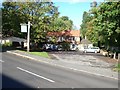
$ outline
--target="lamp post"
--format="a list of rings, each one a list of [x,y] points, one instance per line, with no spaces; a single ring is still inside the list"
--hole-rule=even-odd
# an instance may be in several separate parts
[[[30,21],[28,21],[28,24],[23,24],[19,24],[21,25],[21,32],[27,32],[27,52],[31,51],[30,50],[30,24],[31,26]],[[27,25],[28,25],[28,29],[27,26]]]

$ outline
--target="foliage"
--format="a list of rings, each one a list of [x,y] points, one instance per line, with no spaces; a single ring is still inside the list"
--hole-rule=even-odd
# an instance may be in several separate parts
[[[26,33],[21,33],[20,28],[20,24],[23,23],[28,23],[26,22],[30,21],[32,25],[31,26],[30,34],[31,41],[37,43],[42,42],[46,42],[47,40],[47,38],[46,37],[48,32],[53,31],[59,31],[71,29],[73,22],[66,16],[64,16],[60,18],[58,18],[59,14],[58,9],[59,8],[55,6],[53,2],[43,2],[37,1],[39,2],[3,2],[1,10],[2,10],[2,16],[3,18],[2,23],[2,27],[3,33],[2,31],[3,37],[14,36],[18,36],[24,38],[26,38]]]
[[[118,63],[118,65],[117,63],[113,69],[115,71],[120,72],[120,63]]]
[[[71,30],[73,26],[73,21],[68,18],[70,17],[66,16],[62,16],[61,19],[62,19],[64,23],[66,28],[63,29],[65,30]]]
[[[52,21],[51,28],[53,28],[53,31],[56,32],[60,31],[71,30],[73,25],[73,24],[72,20],[68,19],[70,18],[66,16],[61,16],[63,17],[56,18],[54,21],[53,23]],[[58,38],[57,36],[51,36],[52,42],[55,43]]]
[[[17,3],[8,2],[4,2],[3,5],[4,8],[2,8],[2,31],[3,37],[11,36],[13,33],[16,37],[16,33],[18,35],[20,34],[17,32],[21,32],[18,30],[20,30],[20,26],[19,28],[20,22],[20,17],[19,19],[20,15],[20,12],[17,10],[15,9],[17,9],[16,4]]]
[[[85,38],[87,30],[88,30],[88,25],[91,19],[91,17],[88,12],[84,12],[83,14],[83,18],[81,26],[81,30],[80,28],[81,32],[82,38]]]
[[[12,46],[12,42],[7,42],[3,44],[2,43],[2,47],[11,47]]]
[[[70,43],[69,42],[65,42],[65,41],[61,43],[62,47],[62,49],[66,51],[70,50]]]
[[[104,2],[102,3],[98,6],[96,7],[92,7],[90,11],[87,13],[86,11],[83,15],[83,22],[81,26],[81,32],[83,35],[84,36],[86,35],[88,39],[92,41],[94,43],[98,43],[100,40],[100,43],[104,45],[106,48],[113,47],[119,47],[120,45],[120,20],[117,18],[120,18],[120,2]]]

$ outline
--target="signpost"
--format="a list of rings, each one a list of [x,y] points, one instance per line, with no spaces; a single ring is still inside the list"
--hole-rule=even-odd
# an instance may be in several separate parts
[[[30,48],[30,21],[28,22],[28,26],[27,39],[27,52],[29,52]]]
[[[20,24],[21,26],[21,32],[27,32],[27,24]]]
[[[27,52],[29,52],[30,51],[30,21],[28,22],[28,24],[20,24],[21,25],[21,32],[27,32]],[[27,25],[28,25],[28,28],[27,28]],[[27,29],[28,29],[28,30]]]

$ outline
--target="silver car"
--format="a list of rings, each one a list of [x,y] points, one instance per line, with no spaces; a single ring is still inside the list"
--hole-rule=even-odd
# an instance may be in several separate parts
[[[96,53],[100,52],[100,48],[98,47],[92,47],[90,48],[84,48],[84,51],[85,53],[90,52]]]

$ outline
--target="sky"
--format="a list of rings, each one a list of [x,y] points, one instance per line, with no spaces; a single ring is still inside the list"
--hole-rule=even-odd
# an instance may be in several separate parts
[[[82,23],[83,12],[85,11],[89,11],[90,9],[90,2],[79,2],[75,3],[67,2],[55,2],[55,6],[58,6],[59,7],[58,10],[60,13],[60,17],[63,16],[68,16],[70,20],[71,19],[73,22],[73,23],[77,28],[78,30],[80,28],[80,24]]]
[[[82,24],[82,19],[84,11],[88,11],[87,12],[91,9],[90,4],[90,3],[94,1],[92,0],[65,0],[67,1],[63,0],[64,1],[60,0],[55,1],[57,0],[53,0],[53,1],[56,7],[57,5],[59,7],[58,10],[60,13],[60,17],[63,16],[68,16],[70,20],[71,19],[73,22],[73,24],[78,28],[76,29],[80,29],[80,25]],[[104,1],[102,0],[97,0],[97,2]]]

